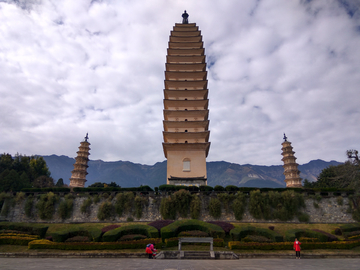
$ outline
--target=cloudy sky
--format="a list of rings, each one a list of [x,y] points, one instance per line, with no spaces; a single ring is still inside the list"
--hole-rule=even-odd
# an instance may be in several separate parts
[[[14,154],[64,155],[75,157],[80,142],[88,131],[91,145],[91,159],[110,161],[122,160],[151,165],[165,160],[162,148],[163,95],[165,62],[170,32],[175,23],[181,22],[181,15],[185,8],[190,15],[189,21],[197,24],[202,32],[208,68],[210,138],[211,144],[208,161],[226,161],[240,164],[281,165],[281,146],[284,131],[292,143],[299,165],[316,159],[344,161],[346,149],[360,149],[360,2],[356,0],[258,0],[130,0],[31,0],[0,0],[0,152]]]

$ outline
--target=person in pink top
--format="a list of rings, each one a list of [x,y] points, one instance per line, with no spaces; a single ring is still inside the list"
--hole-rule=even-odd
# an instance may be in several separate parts
[[[151,243],[152,244],[148,244],[146,247],[146,253],[148,254],[149,258],[150,259],[154,259],[152,258],[156,255],[156,251],[153,244]]]
[[[300,252],[301,248],[300,246],[301,244],[297,239],[296,237],[294,243],[293,248],[296,252],[296,259],[300,259]]]

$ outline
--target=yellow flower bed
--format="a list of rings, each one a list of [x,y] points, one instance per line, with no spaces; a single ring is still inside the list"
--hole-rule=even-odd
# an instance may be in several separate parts
[[[70,250],[105,250],[128,249],[144,249],[145,252],[146,245],[150,243],[154,243],[156,248],[161,248],[162,244],[161,238],[148,238],[150,239],[136,240],[130,241],[108,242],[54,242],[44,239],[31,241],[28,245],[28,249],[49,249]]]
[[[38,239],[38,236],[28,235],[24,236],[0,236],[0,244],[7,245],[28,245],[28,243],[37,239]]]

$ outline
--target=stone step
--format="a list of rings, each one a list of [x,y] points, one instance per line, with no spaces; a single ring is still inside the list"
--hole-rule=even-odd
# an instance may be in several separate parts
[[[185,257],[181,259],[192,260],[203,260],[214,259],[209,256],[207,257],[201,256],[196,256],[192,257]]]
[[[198,259],[196,260],[205,259],[215,259],[211,257],[211,253],[208,251],[185,251],[183,256],[182,259]]]

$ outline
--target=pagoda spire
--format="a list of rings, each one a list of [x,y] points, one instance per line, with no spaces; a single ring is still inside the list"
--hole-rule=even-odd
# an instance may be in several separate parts
[[[286,136],[284,132],[284,141],[282,144],[282,156],[283,156],[282,160],[284,163],[283,167],[284,169],[284,173],[285,177],[286,187],[294,187],[301,188],[302,186],[300,175],[300,171],[298,169],[298,165],[296,162],[296,157],[294,156],[295,152],[293,151],[293,147],[291,146],[291,142],[288,141]]]
[[[74,170],[72,170],[72,175],[70,179],[70,183],[69,187],[84,187],[85,185],[87,172],[89,157],[88,159],[90,149],[88,140],[89,138],[87,133],[84,139],[85,140],[80,143],[79,151],[77,152],[77,156],[75,159]]]

